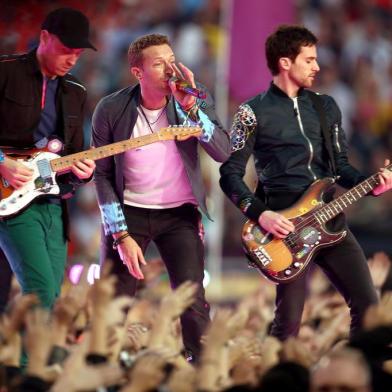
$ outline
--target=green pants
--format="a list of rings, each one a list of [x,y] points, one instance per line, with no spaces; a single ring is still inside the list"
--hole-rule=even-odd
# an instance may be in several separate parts
[[[60,292],[64,274],[67,251],[67,247],[63,228],[62,209],[60,205],[44,202],[33,204],[24,211],[16,216],[0,222],[0,246],[4,252],[17,279],[22,288],[23,294],[34,293],[38,296],[43,307],[50,309],[53,305]]]

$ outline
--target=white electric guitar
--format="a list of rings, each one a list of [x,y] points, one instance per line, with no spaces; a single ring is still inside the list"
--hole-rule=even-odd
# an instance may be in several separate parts
[[[80,160],[85,159],[97,160],[121,153],[136,148],[159,141],[172,140],[185,140],[191,137],[197,137],[201,135],[201,127],[193,127],[169,126],[151,134],[114,143],[62,157],[55,153],[47,151],[46,149],[16,150],[1,147],[6,156],[12,159],[19,160],[28,167],[33,170],[33,176],[31,180],[22,187],[18,189],[14,189],[3,177],[0,182],[0,218],[6,218],[17,214],[29,205],[36,198],[49,195],[62,195],[61,186],[56,182],[56,175],[70,171],[73,164]]]

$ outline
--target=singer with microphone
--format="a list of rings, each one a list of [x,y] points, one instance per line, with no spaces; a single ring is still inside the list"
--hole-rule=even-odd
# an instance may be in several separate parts
[[[230,155],[230,142],[228,134],[217,117],[211,96],[203,86],[195,82],[193,72],[182,64],[176,65],[176,59],[167,37],[159,34],[149,34],[136,39],[129,47],[128,56],[130,72],[139,83],[116,92],[101,99],[94,111],[92,126],[92,144],[96,147],[131,138],[152,134],[169,125],[188,125],[201,127],[202,131],[198,138],[193,137],[183,141],[160,141],[130,150],[124,153],[97,161],[95,181],[102,220],[101,263],[108,259],[113,260],[113,273],[118,277],[117,294],[135,295],[138,281],[144,279],[142,266],[146,265],[144,254],[149,242],[154,241],[168,270],[171,286],[174,289],[186,281],[194,282],[189,288],[189,295],[194,295],[195,301],[181,316],[183,338],[188,360],[196,362],[200,354],[200,338],[209,322],[209,306],[206,301],[203,287],[204,263],[203,229],[199,209],[208,216],[205,200],[206,194],[201,174],[198,150],[199,146],[218,162],[224,162]]]

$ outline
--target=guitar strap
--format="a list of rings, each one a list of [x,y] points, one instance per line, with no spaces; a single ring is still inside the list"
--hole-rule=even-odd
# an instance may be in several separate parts
[[[326,116],[323,104],[321,97],[317,94],[311,91],[307,90],[310,98],[318,114],[326,148],[329,156],[329,161],[332,172],[334,177],[337,178],[337,173],[334,155],[333,152],[332,141],[331,143],[332,136],[327,124]]]

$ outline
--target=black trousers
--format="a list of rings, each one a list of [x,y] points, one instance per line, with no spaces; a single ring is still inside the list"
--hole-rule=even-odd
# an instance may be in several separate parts
[[[185,281],[189,280],[200,284],[196,296],[196,302],[183,313],[181,320],[183,337],[185,349],[191,352],[196,361],[201,351],[200,339],[209,321],[209,306],[205,299],[205,292],[202,284],[204,275],[204,248],[200,233],[200,222],[201,216],[196,207],[190,203],[176,208],[162,209],[149,209],[125,206],[124,212],[129,232],[144,252],[151,240],[155,243],[167,268],[172,288],[176,288]],[[117,252],[111,248],[112,239],[110,235],[103,244],[102,254],[114,261],[113,273],[118,277],[117,295],[135,295],[137,287],[137,279],[130,275],[127,268],[122,262]]]
[[[372,282],[366,258],[360,246],[346,224],[344,215],[340,214],[326,225],[330,231],[347,230],[347,235],[341,243],[321,250],[316,254],[314,261],[324,272],[334,286],[344,298],[350,310],[351,320],[350,335],[353,336],[360,331],[364,314],[370,305],[378,302],[377,294]],[[308,269],[296,280],[287,284],[281,284],[277,285],[275,317],[271,326],[270,334],[283,341],[290,336],[296,336],[299,331],[304,304],[307,292]],[[271,209],[280,210],[292,205],[298,199],[298,195],[286,195],[270,197],[267,200]]]

